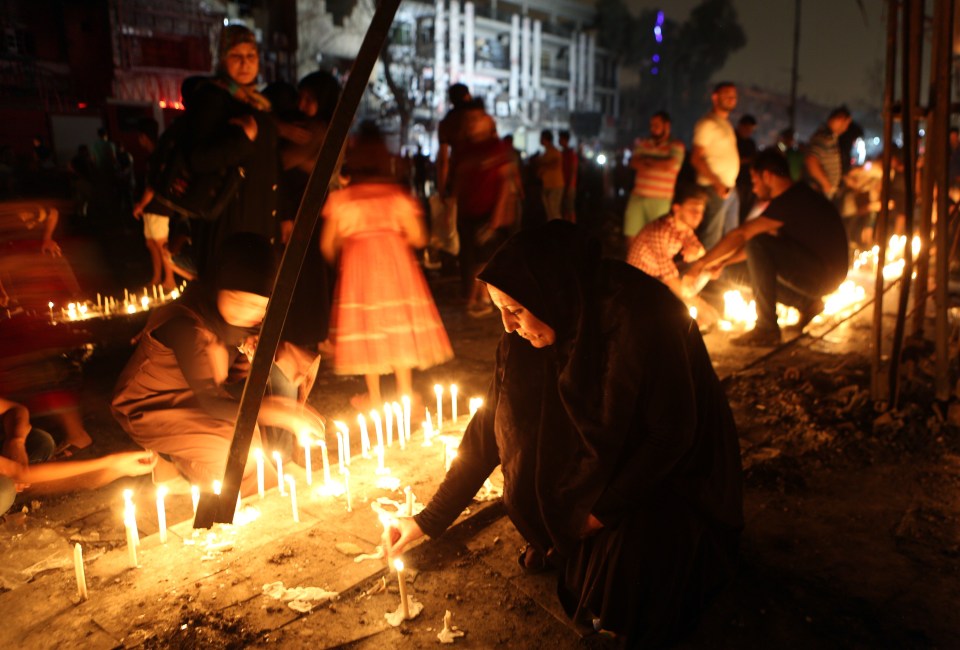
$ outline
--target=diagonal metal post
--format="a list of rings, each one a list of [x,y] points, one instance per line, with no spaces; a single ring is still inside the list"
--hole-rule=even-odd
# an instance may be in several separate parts
[[[194,528],[209,528],[216,522],[232,522],[244,469],[265,388],[301,267],[326,194],[329,183],[350,127],[380,52],[386,41],[400,0],[380,0],[355,60],[335,111],[299,208],[290,240],[287,244],[261,330],[259,342],[242,396],[220,495],[202,493],[194,523]]]

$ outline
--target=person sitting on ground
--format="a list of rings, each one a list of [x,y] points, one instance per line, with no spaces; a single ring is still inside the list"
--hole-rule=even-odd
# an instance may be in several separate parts
[[[22,405],[0,397],[0,411],[2,446],[0,457],[0,516],[12,507],[17,493],[26,491],[32,494],[43,494],[80,489],[94,489],[122,477],[142,475],[151,471],[156,462],[156,456],[148,451],[139,451],[118,453],[95,459],[69,462],[46,462],[52,457],[56,444],[51,434],[31,426],[29,410]]]
[[[498,347],[495,373],[483,408],[470,421],[451,468],[427,507],[415,517],[402,517],[384,533],[390,556],[424,535],[439,536],[461,513],[495,467],[503,466],[505,509],[519,532],[531,544],[518,559],[528,570],[550,564],[558,569],[558,594],[566,613],[579,623],[593,624],[623,636],[627,647],[659,647],[691,629],[707,600],[732,575],[742,523],[742,476],[737,434],[732,414],[701,337],[685,306],[661,283],[621,261],[601,260],[599,243],[578,226],[560,220],[515,234],[492,258],[480,275],[501,315],[505,332]]]
[[[180,299],[152,312],[135,352],[119,378],[112,403],[114,416],[135,442],[162,455],[154,476],[155,482],[170,482],[171,490],[184,487],[178,475],[195,484],[207,485],[222,479],[235,427],[240,398],[273,285],[276,263],[271,244],[263,237],[250,233],[238,233],[225,239],[212,268],[213,274],[189,285]],[[322,418],[278,386],[286,378],[291,385],[300,385],[302,403],[315,377],[317,362],[300,356],[296,347],[280,345],[271,379],[272,394],[263,399],[258,417],[259,425],[298,433],[323,431]],[[287,458],[295,446],[291,435],[262,436],[256,431],[250,451],[261,446],[267,454],[277,450]],[[255,466],[248,462],[241,487],[242,495],[250,494],[257,490]]]
[[[779,344],[781,336],[776,313],[777,302],[795,306],[800,310],[800,320],[795,328],[799,333],[823,308],[822,297],[836,289],[846,277],[848,266],[847,236],[839,212],[826,197],[805,184],[792,182],[786,158],[775,149],[769,148],[758,154],[751,170],[753,189],[759,201],[770,201],[762,215],[745,223],[729,233],[688,271],[692,276],[704,272],[715,274],[726,265],[746,259],[757,310],[757,321],[755,329],[733,340],[733,344],[751,346],[773,346]]]
[[[676,296],[697,310],[697,319],[702,327],[709,327],[717,321],[719,316],[714,308],[697,295],[701,287],[696,276],[684,276],[681,280],[681,275],[674,258],[680,253],[684,262],[691,263],[704,255],[705,250],[694,232],[702,220],[707,200],[707,193],[693,184],[679,187],[669,213],[644,226],[633,240],[627,255],[627,262],[667,285]]]

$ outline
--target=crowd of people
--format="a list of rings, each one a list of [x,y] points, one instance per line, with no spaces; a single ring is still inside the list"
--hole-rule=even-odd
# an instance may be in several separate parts
[[[398,552],[418,537],[442,535],[498,464],[504,469],[506,511],[528,543],[517,559],[525,571],[556,570],[560,601],[571,618],[616,633],[628,646],[661,644],[679,638],[733,573],[743,520],[739,447],[733,419],[700,333],[718,320],[718,287],[731,282],[750,286],[757,304],[758,326],[732,341],[740,346],[778,345],[777,302],[798,307],[801,331],[847,274],[849,252],[843,188],[856,186],[838,141],[852,123],[849,110],[836,108],[802,151],[786,131],[777,144],[760,150],[751,137],[757,121],[747,114],[732,125],[738,89],[726,81],[713,88],[710,111],[697,123],[689,147],[672,135],[670,114],[656,111],[628,159],[633,178],[619,219],[625,259],[602,259],[599,244],[582,222],[602,208],[584,187],[588,172],[568,130],[541,132],[539,153],[526,159],[462,83],[449,87],[450,110],[439,124],[435,166],[422,150],[404,160],[390,154],[384,136],[371,121],[357,126],[337,165],[296,289],[258,420],[254,445],[294,458],[296,435],[323,435],[323,417],[306,404],[322,359],[338,374],[363,376],[366,389],[351,401],[361,411],[384,402],[383,375],[394,375],[393,391],[418,400],[411,373],[447,362],[454,354],[424,273],[444,252],[456,255],[463,309],[470,318],[499,314],[504,328],[484,409],[470,422],[450,472],[424,511],[388,530],[390,552]],[[237,24],[223,28],[214,75],[183,82],[184,112],[163,133],[149,120],[140,124],[140,145],[150,153],[142,192],[129,195],[129,213],[141,221],[152,273],[150,283],[173,289],[180,278],[193,280],[180,299],[153,311],[115,388],[112,413],[140,451],[79,463],[50,462],[59,446],[31,424],[20,392],[2,384],[3,455],[0,459],[0,509],[27,485],[72,489],[148,472],[175,491],[223,477],[240,398],[283,250],[340,94],[336,77],[317,71],[298,82],[258,88],[259,53],[254,32]],[[57,209],[36,200],[0,210],[0,227],[10,252],[56,258]],[[104,134],[71,163],[80,213],[97,211],[96,181],[131,166]],[[21,272],[0,264],[0,298],[31,307]],[[91,443],[80,425],[65,441],[76,450]],[[241,490],[255,490],[248,461]]]

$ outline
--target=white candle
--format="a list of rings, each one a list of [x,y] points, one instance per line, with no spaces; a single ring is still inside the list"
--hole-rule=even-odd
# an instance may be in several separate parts
[[[457,402],[458,398],[458,389],[457,385],[453,384],[450,386],[451,402],[452,414],[451,418],[453,423],[455,424],[458,418],[458,406]]]
[[[410,486],[406,486],[404,490],[406,497],[406,507],[408,516],[413,516],[414,512],[413,512],[415,497]]]
[[[429,430],[430,437],[434,436],[434,432],[431,413],[428,408],[425,408],[427,426],[425,430],[425,437]],[[425,441],[425,446],[430,444],[429,441],[429,437]]]
[[[399,589],[404,620],[410,619],[408,600],[404,574],[404,564],[400,559],[396,559],[394,563],[398,576]]]
[[[382,474],[386,473],[384,461],[384,450],[383,446],[378,446],[376,449],[378,464],[377,473]]]
[[[403,406],[404,418],[404,431],[408,442],[411,437],[411,401],[410,396],[404,395],[401,400]]]
[[[324,481],[325,486],[330,486],[331,480],[327,446],[325,442],[321,440],[319,444],[322,454]]]
[[[338,444],[338,473],[342,474],[344,470],[345,466],[344,457],[343,434],[341,430],[337,430],[336,432]]]
[[[393,438],[393,411],[391,405],[388,403],[384,403],[383,408],[386,427],[386,432],[387,446],[392,446]]]
[[[302,446],[303,444],[305,455],[305,467],[306,481],[307,485],[312,485],[312,444],[311,439],[308,433],[304,432],[300,438]]]
[[[124,498],[125,502],[124,513],[124,518],[125,534],[128,551],[128,558],[130,567],[135,569],[138,565],[137,552],[136,548],[139,542],[135,514],[135,507],[132,501],[132,490],[124,490]]]
[[[124,303],[127,304],[125,303],[129,302],[129,293],[127,289],[125,287],[124,292]]]
[[[437,424],[436,428],[437,432],[442,432],[442,401],[443,389],[440,384],[436,384],[434,387],[436,397],[437,409]]]
[[[401,407],[397,402],[394,402],[392,406],[397,425],[397,433],[401,449],[405,449],[405,444],[406,434],[403,428],[403,415]]]
[[[199,500],[200,493],[199,491],[199,487],[195,485],[191,485],[191,494],[193,510],[194,516],[196,516]]]
[[[366,420],[363,414],[358,414],[357,420],[360,428],[361,444],[361,454],[363,458],[370,458],[370,442],[366,424]]]
[[[291,475],[287,475],[285,478],[288,486],[291,500],[291,504],[293,520],[296,524],[300,522],[296,492],[296,487],[295,478]]]
[[[433,433],[430,430],[430,424],[427,420],[422,423],[423,437],[423,441],[422,446],[431,446],[432,444],[430,439]]]
[[[74,562],[75,574],[79,598],[84,601],[89,597],[85,577],[85,572],[81,545],[76,542],[74,549]]]
[[[349,466],[351,462],[350,439],[349,428],[346,423],[339,421],[335,421],[334,423],[338,431],[342,433],[343,455],[344,465]]]
[[[483,404],[482,398],[477,398],[475,397],[470,399],[469,404],[470,413],[471,419]]]
[[[142,310],[146,311],[149,305],[150,299],[145,294],[141,299],[140,301]],[[145,292],[146,294],[146,290],[145,288]]]
[[[347,510],[348,512],[352,512],[352,504],[350,488],[350,472],[349,468],[345,468],[344,473],[345,490],[346,494]]]
[[[166,300],[164,289],[162,285],[160,285],[159,291],[160,301],[162,302]]]
[[[153,288],[153,297],[154,301],[158,300],[158,294],[157,285],[153,285],[152,290]]]
[[[258,447],[254,449],[254,454],[257,470],[257,479],[258,495],[260,499],[263,499],[265,495],[264,461],[262,449]]]
[[[272,455],[277,466],[278,484],[279,491],[281,496],[286,496],[284,481],[284,477],[282,465],[282,459],[280,454],[278,451],[274,451]]]
[[[373,410],[369,413],[374,422],[376,432],[377,440],[377,447],[383,448],[384,445],[383,432],[380,415],[378,411]]]
[[[97,293],[97,301],[98,309],[102,309],[102,297],[100,293]]]
[[[165,509],[165,497],[168,491],[167,486],[161,485],[157,487],[156,496],[156,501],[158,518],[159,538],[161,544],[165,544],[167,541],[167,527]]]
[[[54,315],[53,310],[54,304],[51,300],[51,302],[48,302],[48,306],[50,313],[50,317],[52,321],[54,319]]]
[[[222,483],[218,480],[214,480],[212,486],[212,490],[215,495],[220,496],[222,488]]]

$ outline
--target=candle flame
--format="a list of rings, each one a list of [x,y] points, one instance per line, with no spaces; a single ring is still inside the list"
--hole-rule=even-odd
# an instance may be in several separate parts
[[[254,455],[257,460],[262,460],[263,458],[263,449],[258,447],[254,449]]]
[[[395,559],[393,564],[394,564],[395,569],[399,572],[404,570],[404,563],[399,559]]]
[[[213,492],[214,494],[219,496],[221,493],[222,485],[221,481],[217,480],[216,479],[213,483]]]
[[[443,387],[439,384],[435,384],[434,389],[435,395],[439,396],[443,394]]]
[[[161,485],[157,487],[157,499],[161,499],[165,498],[169,491],[167,485]]]

